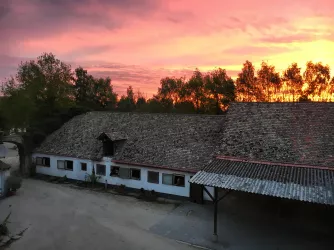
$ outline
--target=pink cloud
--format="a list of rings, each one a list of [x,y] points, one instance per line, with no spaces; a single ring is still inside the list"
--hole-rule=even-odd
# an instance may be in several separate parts
[[[0,0],[0,54],[5,55],[0,58],[0,78],[12,74],[14,70],[13,62],[8,58],[35,58],[44,52],[53,52],[61,60],[74,63],[73,65],[97,63],[106,66],[92,67],[88,65],[93,74],[106,76],[110,73],[115,86],[121,90],[130,84],[152,92],[159,84],[159,78],[169,74],[179,74],[175,70],[187,74],[197,67],[205,69],[219,67],[236,70],[246,59],[258,62],[265,58],[273,58],[274,62],[282,64],[282,60],[302,61],[316,59],[312,53],[307,59],[309,49],[317,46],[305,46],[318,40],[334,41],[330,26],[334,23],[334,1],[330,0],[294,0],[269,1],[259,0],[248,1],[244,0],[227,1],[215,0],[208,1],[190,0],[65,0]],[[333,56],[320,58],[328,63],[334,63]],[[301,56],[297,60],[291,56]],[[292,42],[298,45],[291,46]],[[111,69],[110,65],[117,66]],[[286,61],[286,65],[292,62]]]

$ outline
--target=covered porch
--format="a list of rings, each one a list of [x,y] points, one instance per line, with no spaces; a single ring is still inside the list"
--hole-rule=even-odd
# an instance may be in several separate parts
[[[200,186],[213,202],[214,207],[213,212],[213,240],[218,241],[218,228],[217,224],[218,218],[218,203],[226,197],[230,193],[235,191],[275,197],[285,199],[322,204],[324,206],[330,206],[334,205],[334,172],[331,168],[299,165],[271,163],[269,162],[254,162],[231,158],[232,157],[217,157],[201,171],[197,173],[191,178],[190,183]],[[214,195],[211,195],[207,187],[214,187]]]

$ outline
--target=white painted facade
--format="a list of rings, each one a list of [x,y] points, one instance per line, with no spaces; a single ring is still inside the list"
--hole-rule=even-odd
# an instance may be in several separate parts
[[[189,180],[194,174],[190,173],[175,171],[164,169],[118,164],[111,161],[111,158],[104,157],[102,161],[94,161],[82,159],[68,157],[39,154],[33,154],[33,162],[38,157],[46,157],[50,158],[50,167],[36,165],[36,173],[60,177],[67,176],[67,178],[84,181],[87,173],[92,174],[92,167],[94,166],[96,172],[96,164],[101,164],[106,166],[106,174],[100,178],[99,182],[104,183],[106,180],[108,184],[115,185],[125,185],[126,187],[138,189],[152,190],[161,193],[176,195],[185,197],[189,197],[190,193],[190,185]],[[125,179],[115,176],[110,176],[111,167],[116,167],[114,166],[124,168],[140,169],[141,173],[140,176],[140,180],[132,179]],[[162,175],[165,174],[176,174],[185,176],[184,186],[179,186],[167,185],[162,183]],[[57,169],[57,160],[66,160],[73,161],[73,170]],[[148,182],[148,171],[159,172],[159,183],[152,183]],[[87,171],[81,171],[81,163],[87,163]],[[204,200],[211,200],[206,193],[204,193]],[[209,187],[209,191],[213,194],[213,189]]]
[[[6,144],[1,143],[0,146],[0,158],[5,158],[8,152],[8,150],[6,146],[4,145]]]
[[[4,194],[5,196],[5,184],[7,179],[10,175],[10,170],[6,170],[2,171],[0,169],[0,196],[1,198]]]

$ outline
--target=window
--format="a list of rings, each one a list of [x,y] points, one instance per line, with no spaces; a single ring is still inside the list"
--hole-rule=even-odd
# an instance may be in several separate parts
[[[39,157],[37,157],[36,160],[36,164],[39,165],[44,165],[43,162],[43,158]]]
[[[57,163],[57,168],[59,169],[63,169],[73,171],[73,161],[63,160],[58,160]]]
[[[174,175],[173,184],[173,185],[177,186],[181,186],[184,187],[185,185],[185,176],[181,175]]]
[[[65,161],[61,160],[58,160],[57,163],[57,168],[60,169],[65,169]]]
[[[130,169],[126,168],[119,168],[119,177],[125,179],[129,179],[130,177]]]
[[[184,175],[168,174],[163,174],[162,177],[162,183],[168,185],[180,186],[184,187],[185,185],[185,177]]]
[[[110,172],[110,176],[119,176],[119,172],[120,168],[118,167],[109,167],[111,168]]]
[[[81,163],[81,170],[83,171],[87,171],[87,163]]]
[[[154,183],[159,184],[159,172],[148,171],[148,182],[150,183]]]
[[[173,185],[173,175],[171,174],[162,174],[162,183],[168,185]]]
[[[101,164],[96,164],[96,174],[99,175],[104,175],[105,177],[106,173],[106,166]]]
[[[66,170],[70,170],[73,171],[73,161],[65,161],[65,168]]]
[[[36,160],[36,165],[44,166],[46,167],[50,167],[50,158],[46,157],[37,157]]]
[[[141,170],[139,169],[131,169],[131,179],[133,179],[140,180],[141,178]]]
[[[50,167],[50,158],[46,157],[42,158],[44,159],[44,166]]]
[[[131,179],[140,180],[141,178],[141,170],[139,169],[134,169],[118,167],[111,167],[110,176],[117,176],[124,179]]]

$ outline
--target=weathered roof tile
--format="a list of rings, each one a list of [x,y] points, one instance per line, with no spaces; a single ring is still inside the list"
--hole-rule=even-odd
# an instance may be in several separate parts
[[[224,116],[195,115],[161,114],[125,113],[111,112],[91,112],[75,117],[66,123],[58,130],[49,136],[36,151],[41,153],[52,154],[97,160],[102,158],[102,143],[97,138],[103,132],[114,138],[126,135],[127,138],[121,151],[116,151],[115,160],[133,163],[167,167],[178,169],[195,171],[200,169],[208,162],[221,139],[222,134],[221,131]]]
[[[315,165],[324,166],[334,166],[334,103],[317,103],[233,103],[230,107],[226,118],[224,135],[220,145],[219,155],[230,156],[254,160],[263,160],[273,162]]]

